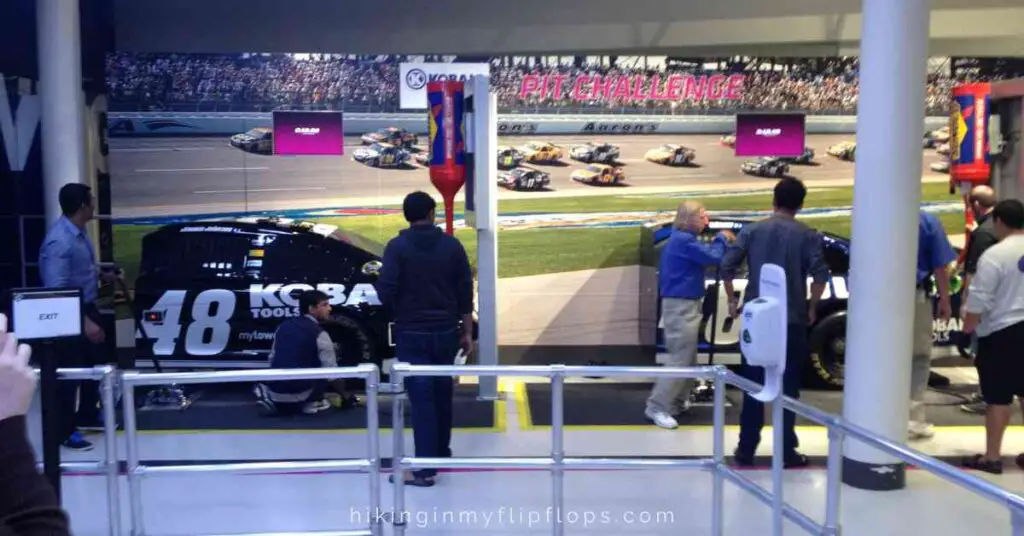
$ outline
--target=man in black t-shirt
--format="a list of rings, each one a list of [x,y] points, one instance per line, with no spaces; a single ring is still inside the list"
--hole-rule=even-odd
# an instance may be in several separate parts
[[[962,289],[959,316],[961,320],[965,317],[970,283],[977,269],[978,260],[986,250],[997,242],[990,214],[997,201],[996,194],[990,186],[984,185],[978,185],[973,188],[967,198],[975,218],[976,225],[967,238],[967,251],[964,261],[964,268],[965,274]],[[986,414],[986,405],[982,400],[979,392],[974,395],[970,402],[961,406],[962,410],[969,413]]]

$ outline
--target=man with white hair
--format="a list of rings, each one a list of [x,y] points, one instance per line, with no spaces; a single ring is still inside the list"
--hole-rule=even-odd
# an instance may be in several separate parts
[[[694,365],[698,348],[700,323],[702,314],[701,301],[705,294],[705,268],[719,264],[724,255],[727,244],[736,237],[729,231],[720,231],[711,244],[702,243],[698,238],[710,222],[705,208],[697,201],[686,201],[679,206],[671,235],[662,253],[659,275],[659,286],[661,294],[663,329],[668,355],[660,364],[671,367],[685,367]],[[674,416],[688,410],[691,380],[676,378],[659,378],[655,383],[646,405],[645,415],[661,428],[675,429],[679,425]]]

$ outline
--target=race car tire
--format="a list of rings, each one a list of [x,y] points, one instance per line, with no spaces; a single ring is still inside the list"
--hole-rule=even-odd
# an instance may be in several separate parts
[[[378,351],[378,344],[371,332],[362,321],[345,314],[337,314],[324,322],[323,327],[334,343],[339,366],[348,367],[366,363],[381,366],[381,357]],[[345,382],[350,388],[357,389],[362,387],[363,381],[358,379],[350,379]]]
[[[809,386],[824,389],[841,390],[844,386],[846,311],[841,311],[832,314],[817,322],[812,329],[809,338],[810,359],[805,381]]]

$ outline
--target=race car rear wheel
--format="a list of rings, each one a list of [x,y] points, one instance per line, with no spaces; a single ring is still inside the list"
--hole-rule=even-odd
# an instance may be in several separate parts
[[[846,343],[845,339],[846,319],[845,311],[827,316],[816,324],[811,331],[809,339],[810,355],[810,366],[805,379],[813,387],[828,389],[842,389],[844,384]]]
[[[382,366],[380,355],[377,349],[377,343],[371,332],[361,321],[344,314],[339,314],[324,322],[324,329],[331,338],[334,344],[339,366],[348,367],[366,363]],[[357,389],[363,388],[363,380],[350,379],[345,382],[350,388]]]

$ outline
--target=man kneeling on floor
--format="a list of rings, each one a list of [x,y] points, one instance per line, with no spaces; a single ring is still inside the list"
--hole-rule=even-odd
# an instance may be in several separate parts
[[[320,322],[329,318],[331,311],[328,295],[320,291],[312,290],[301,293],[299,305],[303,315],[283,322],[276,331],[270,355],[270,366],[274,369],[293,369],[338,367],[338,363],[333,342],[327,332],[322,329]],[[340,398],[339,407],[356,407],[359,400],[346,392],[343,379],[329,380],[302,380],[270,382],[256,385],[258,401],[272,414],[314,414],[329,409],[332,404],[326,399],[329,389]]]

